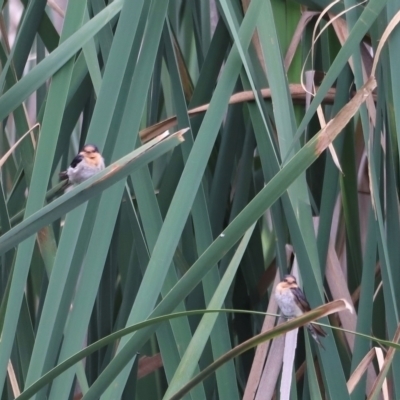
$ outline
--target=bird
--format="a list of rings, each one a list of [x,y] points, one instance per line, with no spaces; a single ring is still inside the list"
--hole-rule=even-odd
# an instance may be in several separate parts
[[[93,144],[86,144],[79,153],[79,154],[75,156],[67,170],[59,173],[60,180],[67,180],[73,187],[79,184],[93,176],[105,168],[104,160],[102,156],[99,151],[97,146]]]
[[[294,318],[302,315],[311,310],[310,306],[303,292],[298,285],[296,279],[293,275],[285,275],[282,281],[276,286],[275,293],[275,297],[282,314],[286,318]],[[314,340],[323,348],[325,348],[320,341],[319,336],[325,337],[328,334],[318,325],[317,325],[311,323],[307,324],[307,328]]]

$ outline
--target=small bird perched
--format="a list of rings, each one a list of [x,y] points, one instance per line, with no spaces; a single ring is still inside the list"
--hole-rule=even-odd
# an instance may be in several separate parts
[[[309,304],[303,292],[298,285],[295,277],[291,275],[285,275],[284,279],[276,286],[275,295],[278,305],[284,317],[288,318],[292,318],[300,316],[311,309]],[[318,335],[325,337],[327,333],[319,326],[311,323],[307,324],[307,328],[314,339],[322,348],[324,348],[319,339]]]
[[[96,146],[92,144],[86,144],[77,156],[75,156],[67,170],[60,173],[59,175],[61,180],[67,179],[69,183],[70,183],[74,186],[81,183],[94,175],[105,168],[104,160]]]

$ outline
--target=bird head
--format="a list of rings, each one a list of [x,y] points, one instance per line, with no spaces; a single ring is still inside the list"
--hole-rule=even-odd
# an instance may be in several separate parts
[[[99,153],[99,151],[96,145],[90,144],[86,144],[83,148],[80,154],[81,154],[86,157],[90,158],[94,158],[98,157]]]
[[[290,274],[284,276],[283,282],[287,283],[289,285],[297,284],[296,278],[292,275],[288,275]]]
[[[281,289],[285,289],[294,288],[298,287],[296,279],[293,275],[285,275],[283,279],[280,283],[279,286]]]
[[[95,167],[102,164],[104,162],[102,157],[96,145],[90,144],[86,144],[82,149],[80,153],[78,154],[80,155],[85,159],[86,163]]]

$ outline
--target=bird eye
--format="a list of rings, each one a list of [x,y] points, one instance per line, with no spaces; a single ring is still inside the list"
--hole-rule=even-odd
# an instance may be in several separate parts
[[[96,149],[91,146],[86,146],[88,147],[84,147],[83,150],[85,153],[90,154],[97,152],[96,151]]]

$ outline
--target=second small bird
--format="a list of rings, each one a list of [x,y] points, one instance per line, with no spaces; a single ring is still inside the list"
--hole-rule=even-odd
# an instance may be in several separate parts
[[[286,275],[282,281],[276,286],[275,295],[278,305],[284,317],[288,318],[292,318],[300,316],[311,309],[309,304],[303,292],[299,287],[295,277],[291,275]],[[324,348],[319,339],[318,335],[324,337],[326,336],[326,332],[319,326],[311,323],[307,324],[307,328],[316,342]]]
[[[81,183],[94,175],[105,168],[104,160],[99,151],[96,145],[90,144],[86,144],[77,156],[75,156],[67,170],[60,173],[60,180],[68,179],[68,182],[74,186]]]

